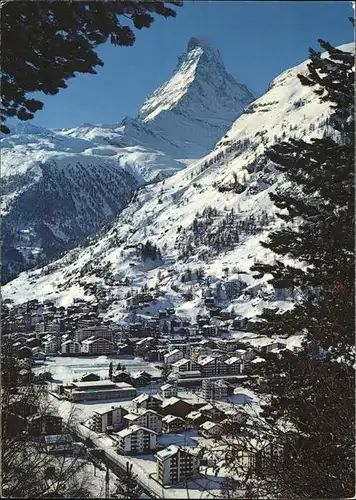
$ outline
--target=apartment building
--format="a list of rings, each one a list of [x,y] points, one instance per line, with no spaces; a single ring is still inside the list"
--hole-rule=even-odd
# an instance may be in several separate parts
[[[99,338],[108,340],[112,342],[113,340],[113,332],[110,328],[102,326],[91,326],[87,327],[78,329],[75,333],[75,339],[77,342],[81,342],[91,337],[95,338]]]
[[[157,465],[157,481],[163,485],[179,483],[181,481],[193,478],[199,473],[200,460],[199,455],[199,451],[196,449],[188,447],[179,447],[172,445],[165,449],[156,453]]]
[[[225,363],[227,367],[227,371],[225,372],[229,375],[241,374],[241,367],[242,361],[238,358],[234,356],[225,360]]]
[[[173,350],[169,352],[164,355],[164,363],[169,366],[183,358],[183,353],[181,350],[177,349],[173,349]]]
[[[161,434],[162,430],[162,417],[156,412],[152,410],[145,410],[143,409],[138,412],[132,413],[128,413],[124,415],[123,420],[127,422],[129,426],[137,425],[153,431],[157,433],[157,434]]]
[[[137,425],[133,425],[117,433],[116,434],[118,445],[118,451],[122,454],[127,455],[131,455],[149,453],[156,449],[157,436],[155,432],[146,428],[141,427]]]
[[[110,410],[104,409],[99,409],[95,410],[92,416],[91,421],[89,426],[92,431],[99,433],[103,433],[108,431],[115,430],[123,425],[123,418],[126,413],[127,415],[127,410],[120,406],[112,406]]]
[[[65,340],[61,345],[61,353],[64,354],[77,354],[81,353],[81,347],[80,343],[72,340]]]
[[[227,375],[227,366],[223,360],[219,357],[208,356],[200,361],[199,364],[201,372],[202,377],[207,377],[219,375]]]
[[[226,398],[229,394],[229,385],[223,380],[214,380],[206,379],[202,381],[202,397],[207,400],[218,399]]]
[[[43,349],[45,354],[55,354],[58,352],[59,344],[59,340],[57,339],[58,338],[52,337],[47,340],[43,342]]]
[[[109,340],[104,338],[96,338],[93,336],[86,339],[81,342],[81,352],[84,354],[99,354],[97,355],[107,354],[111,353],[115,351],[115,344]]]

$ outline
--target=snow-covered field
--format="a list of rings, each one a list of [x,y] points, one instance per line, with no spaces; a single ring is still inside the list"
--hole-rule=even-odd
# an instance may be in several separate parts
[[[85,373],[94,373],[103,378],[108,378],[109,368],[110,361],[112,362],[114,370],[118,364],[125,365],[127,372],[134,373],[141,371],[145,371],[149,373],[153,376],[160,376],[160,371],[151,363],[145,361],[140,358],[121,358],[106,356],[100,356],[96,358],[90,357],[65,357],[60,356],[56,357],[48,357],[44,363],[34,369],[34,373],[41,373],[45,371],[51,371],[53,379],[53,385],[71,383],[75,377],[78,381]]]

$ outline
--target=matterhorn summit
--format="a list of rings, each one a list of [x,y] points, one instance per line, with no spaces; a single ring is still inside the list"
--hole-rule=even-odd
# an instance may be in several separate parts
[[[188,43],[186,52],[178,58],[178,64],[171,78],[155,91],[144,103],[139,112],[138,120],[157,135],[164,135],[174,139],[174,143],[179,146],[184,157],[192,158],[201,156],[211,150],[215,144],[241,114],[245,107],[254,100],[254,96],[245,85],[237,83],[233,77],[227,73],[219,51],[211,46],[207,41],[192,37]]]

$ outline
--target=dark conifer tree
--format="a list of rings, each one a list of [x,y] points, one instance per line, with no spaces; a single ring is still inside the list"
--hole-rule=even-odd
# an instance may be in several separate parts
[[[133,466],[128,461],[126,464],[126,471],[120,475],[120,479],[117,481],[116,485],[117,489],[112,498],[134,499],[138,499],[143,492],[142,488],[138,485],[137,481],[137,477],[132,471]]]
[[[303,350],[297,353],[288,350],[266,356],[266,362],[260,365],[260,385],[254,384],[255,389],[271,394],[270,403],[264,407],[263,415],[273,427],[282,419],[289,421],[294,427],[284,436],[288,446],[288,459],[282,464],[278,478],[278,493],[285,498],[341,498],[354,496],[355,465],[354,454],[354,195],[354,56],[319,40],[320,46],[328,52],[326,58],[316,51],[310,50],[309,74],[299,76],[301,84],[312,86],[319,99],[330,102],[332,111],[330,124],[336,132],[333,136],[309,141],[293,140],[275,145],[267,154],[290,182],[290,187],[271,195],[276,207],[288,210],[279,216],[287,223],[285,227],[270,234],[269,241],[262,245],[283,257],[293,258],[305,267],[287,265],[278,259],[274,265],[257,264],[251,269],[258,272],[258,277],[268,274],[272,275],[270,281],[276,289],[293,290],[293,296],[298,298],[295,307],[287,313],[260,317],[259,332],[268,335],[305,333]]]
[[[3,122],[9,117],[16,117],[21,120],[33,119],[35,111],[42,109],[43,103],[36,99],[28,98],[28,93],[39,91],[45,94],[55,95],[62,88],[66,88],[68,79],[75,77],[75,73],[96,73],[95,66],[104,66],[96,51],[97,46],[110,40],[113,45],[130,46],[135,42],[135,29],[149,28],[154,20],[154,14],[166,17],[174,17],[177,13],[165,4],[182,5],[181,0],[146,2],[133,0],[129,1],[102,1],[98,2],[86,1],[44,1],[38,2],[16,1],[3,1],[1,8],[1,32],[2,40],[1,63],[1,121]],[[8,127],[0,125],[1,132],[9,133]]]

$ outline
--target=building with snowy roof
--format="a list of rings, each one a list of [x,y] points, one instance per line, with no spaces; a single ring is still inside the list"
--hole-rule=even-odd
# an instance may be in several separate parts
[[[157,460],[157,481],[163,485],[173,484],[181,482],[181,481],[193,478],[198,475],[200,464],[199,449],[188,447],[179,447],[172,445],[163,450],[157,452],[155,456]]]
[[[137,425],[133,425],[117,433],[116,434],[118,445],[118,450],[121,454],[128,455],[142,454],[146,453],[150,453],[156,449],[157,443],[157,436],[156,432],[146,428]]]

